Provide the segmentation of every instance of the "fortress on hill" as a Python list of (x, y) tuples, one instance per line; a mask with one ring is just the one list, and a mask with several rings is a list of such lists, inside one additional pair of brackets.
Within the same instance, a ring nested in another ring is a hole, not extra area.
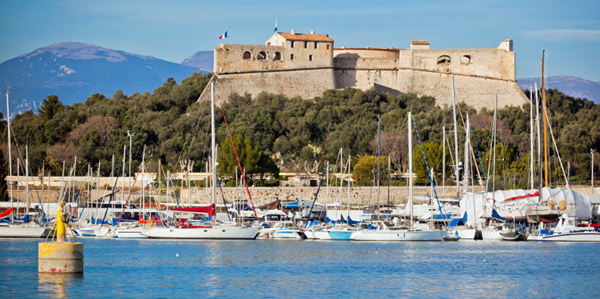
[[(464, 102), (478, 109), (485, 107), (494, 109), (496, 93), (499, 107), (523, 105), (528, 100), (516, 82), (515, 65), (515, 56), (512, 39), (502, 41), (497, 49), (431, 49), (428, 40), (411, 41), (410, 49), (386, 48), (348, 48), (344, 47), (334, 48), (334, 40), (326, 34), (301, 34), (292, 29), (291, 33), (277, 32), (262, 45), (220, 44), (214, 51), (214, 75), (215, 91), (224, 100), (233, 92), (242, 95), (247, 92), (255, 96), (264, 91), (294, 97), (298, 96), (307, 99), (322, 95), (325, 90), (352, 87), (364, 90), (371, 88), (394, 95), (410, 93), (435, 97), (439, 106), (452, 104), (451, 77), (454, 76), (457, 102)], [(210, 84), (203, 92), (199, 100), (210, 100)]]

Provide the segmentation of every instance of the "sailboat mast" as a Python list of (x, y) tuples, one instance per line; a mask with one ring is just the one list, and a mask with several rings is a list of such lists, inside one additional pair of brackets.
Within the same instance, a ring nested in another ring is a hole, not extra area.
[[(328, 201), (329, 189), (329, 179), (328, 181), (329, 175), (329, 165), (327, 161), (326, 166), (327, 164), (326, 171), (326, 188), (325, 205), (325, 214), (327, 214)], [(283, 191), (282, 193), (282, 200), (283, 198)], [(283, 183), (282, 185), (282, 190), (283, 188)]]
[[(97, 173), (97, 180), (96, 191), (97, 189), (96, 196), (96, 208), (98, 205), (99, 194), (100, 186), (100, 179), (99, 181), (100, 171), (101, 161), (99, 161), (99, 163)], [(63, 176), (64, 174), (64, 167), (63, 169)]]
[(380, 207), (380, 136), (381, 124), (381, 120), (379, 117), (378, 122), (378, 136), (377, 157), (377, 168), (378, 166), (377, 173), (377, 208), (376, 215), (380, 216), (379, 215)]
[(349, 221), (350, 217), (350, 180), (351, 176), (350, 175), (350, 171), (351, 155), (349, 155), (348, 162), (347, 171), (348, 169), (348, 178), (347, 182), (348, 188), (347, 187), (348, 195), (348, 203), (347, 210), (348, 214), (347, 218)]
[(545, 153), (544, 157), (545, 175), (545, 187), (548, 187), (549, 183), (548, 182), (548, 160), (547, 137), (547, 127), (546, 118), (547, 120), (546, 111), (545, 86), (544, 69), (544, 62), (545, 50), (543, 50), (543, 54), (541, 62), (541, 66), (542, 74), (541, 78), (542, 86), (543, 115), (544, 129), (544, 153)]
[(28, 178), (29, 174), (28, 165), (28, 145), (26, 145), (26, 150), (25, 165), (26, 185), (26, 204), (25, 215), (29, 215), (29, 210), (30, 206), (29, 199), (29, 182)]
[(469, 152), (470, 146), (469, 129), (470, 123), (469, 118), (469, 114), (467, 114), (466, 117), (466, 132), (465, 147), (464, 174), (463, 172), (464, 180), (464, 192), (467, 193), (468, 191), (469, 179)]
[(531, 91), (529, 95), (530, 97), (530, 178), (530, 186), (532, 190), (534, 187), (534, 158), (533, 160), (534, 152), (534, 140), (533, 119), (533, 104), (532, 93)]
[(412, 229), (413, 225), (413, 183), (412, 172), (413, 174), (412, 165), (412, 130), (411, 126), (412, 114), (409, 110), (407, 119), (408, 128), (407, 126), (408, 132), (408, 162), (409, 190), (409, 198), (408, 198), (410, 205), (410, 226)]
[(387, 208), (389, 211), (390, 207), (390, 189), (391, 165), (391, 158), (388, 154), (388, 199)]
[(496, 194), (495, 185), (495, 179), (496, 159), (496, 155), (497, 147), (496, 149), (497, 119), (497, 96), (496, 94), (495, 108), (494, 117), (493, 128), (494, 126), (493, 139), (493, 163), (492, 184), (492, 194), (493, 198), (492, 211), (492, 222), (493, 220), (493, 212), (495, 205), (495, 192)]
[(537, 137), (537, 148), (538, 168), (539, 178), (538, 189), (539, 199), (541, 199), (541, 192), (543, 184), (542, 168), (541, 157), (541, 130), (540, 126), (541, 126), (540, 120), (539, 101), (537, 81), (534, 84), (535, 93), (536, 107), (536, 115)]
[(342, 196), (343, 178), (343, 148), (340, 148), (340, 186), (339, 197), (340, 215), (340, 220), (341, 218), (343, 209)]
[(451, 77), (452, 81), (452, 92), (453, 112), (454, 126), (455, 148), (455, 155), (456, 159), (455, 172), (456, 190), (457, 194), (456, 196), (458, 200), (459, 198), (460, 191), (459, 186), (459, 163), (458, 146), (457, 127), (456, 106), (455, 91), (454, 82), (454, 78), (453, 76)]
[(216, 209), (216, 187), (215, 189), (216, 183), (216, 158), (215, 147), (216, 143), (215, 138), (215, 129), (214, 106), (214, 82), (211, 82), (211, 151), (212, 157), (211, 161), (212, 171), (212, 197), (213, 203)]
[(145, 211), (145, 166), (145, 155), (146, 145), (144, 145), (142, 159), (142, 166), (141, 173), (142, 171), (141, 184), (141, 188), (142, 206), (142, 218), (144, 217)]
[(445, 147), (446, 133), (445, 124), (444, 122), (443, 131), (443, 151), (442, 156), (443, 160), (442, 165), (442, 189), (445, 194), (445, 161), (446, 163), (445, 154)]
[[(9, 86), (7, 85), (6, 99), (7, 107), (7, 116), (8, 140), (8, 146), (9, 162), (8, 160), (9, 168), (9, 175), (11, 183), (10, 186), (10, 196), (11, 206), (14, 210), (13, 201), (13, 190), (12, 179), (13, 181), (12, 174), (12, 164), (11, 143), (11, 124), (10, 120), (9, 101)], [(15, 219), (12, 213), (11, 214), (11, 219)]]

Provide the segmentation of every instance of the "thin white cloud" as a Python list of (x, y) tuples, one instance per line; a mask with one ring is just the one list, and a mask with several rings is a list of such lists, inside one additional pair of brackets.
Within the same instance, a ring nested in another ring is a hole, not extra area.
[(530, 37), (535, 38), (546, 41), (571, 41), (575, 40), (590, 41), (600, 41), (600, 30), (590, 30), (568, 29), (551, 29), (547, 30), (539, 30), (525, 31), (524, 34)]

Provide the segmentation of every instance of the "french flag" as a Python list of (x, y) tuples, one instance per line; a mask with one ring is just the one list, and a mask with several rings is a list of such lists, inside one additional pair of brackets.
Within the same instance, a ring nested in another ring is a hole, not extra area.
[(227, 38), (227, 33), (228, 35), (227, 30), (223, 35), (219, 36), (219, 39), (223, 39)]

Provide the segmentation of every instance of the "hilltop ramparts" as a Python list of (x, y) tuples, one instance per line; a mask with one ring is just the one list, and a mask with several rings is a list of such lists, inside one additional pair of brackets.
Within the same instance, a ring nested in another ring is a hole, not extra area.
[[(516, 83), (515, 67), (515, 53), (512, 49), (512, 40), (504, 40), (497, 49), (429, 49), (429, 41), (411, 41), (411, 49), (381, 48), (333, 48), (333, 40), (326, 35), (310, 34), (296, 34), (293, 29), (291, 33), (276, 33), (263, 45), (243, 45), (221, 44), (215, 50), (214, 76), (212, 80), (215, 84), (216, 92), (224, 100), (233, 92), (240, 94), (249, 93), (255, 96), (262, 92), (281, 94), (291, 97), (314, 98), (327, 89), (351, 87), (366, 90), (371, 88), (394, 95), (402, 93), (411, 93), (435, 97), (439, 106), (452, 104), (451, 77), (454, 77), (457, 102), (464, 102), (478, 109), (483, 108), (493, 109), (497, 94), (499, 107), (522, 105), (528, 100)], [(210, 100), (210, 87), (206, 87), (199, 100)]]

